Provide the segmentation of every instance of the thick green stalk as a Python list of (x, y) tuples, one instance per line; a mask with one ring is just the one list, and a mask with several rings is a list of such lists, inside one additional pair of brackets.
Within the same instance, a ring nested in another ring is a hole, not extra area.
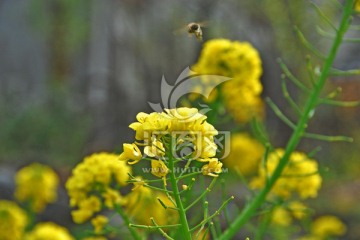
[(308, 98), (303, 112), (289, 141), (286, 147), (285, 152), (278, 165), (262, 191), (248, 204), (237, 218), (233, 222), (230, 226), (218, 239), (224, 240), (227, 239), (231, 239), (246, 222), (253, 216), (255, 212), (262, 204), (265, 200), (267, 195), (280, 176), (289, 161), (290, 156), (300, 142), (308, 123), (309, 119), (314, 115), (315, 107), (318, 101), (320, 93), (325, 83), (330, 71), (337, 52), (349, 25), (349, 20), (352, 12), (353, 0), (347, 0), (346, 4), (340, 25), (328, 56), (325, 61), (323, 70), (317, 80), (315, 85)]
[(170, 171), (169, 173), (170, 177), (170, 183), (172, 188), (173, 194), (173, 196), (175, 200), (176, 206), (178, 210), (182, 232), (183, 236), (182, 234), (183, 239), (187, 240), (191, 240), (192, 239), (186, 215), (186, 212), (183, 206), (182, 202), (177, 183), (177, 181), (175, 173), (174, 162), (175, 160), (172, 154), (175, 152), (176, 144), (176, 139), (172, 138), (171, 144), (172, 146), (171, 153), (168, 155), (169, 159), (168, 163), (169, 162), (168, 166)]

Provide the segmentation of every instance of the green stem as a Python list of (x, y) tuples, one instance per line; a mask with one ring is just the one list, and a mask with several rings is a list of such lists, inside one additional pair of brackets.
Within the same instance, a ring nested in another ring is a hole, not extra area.
[(123, 210), (121, 206), (117, 205), (114, 206), (114, 207), (117, 213), (121, 216), (123, 220), (126, 224), (131, 234), (135, 240), (141, 240), (143, 239), (140, 235), (136, 229), (131, 226), (130, 220), (126, 213)]
[(172, 138), (171, 151), (171, 152), (168, 157), (169, 157), (169, 167), (170, 173), (169, 171), (170, 179), (170, 183), (173, 191), (173, 195), (176, 203), (176, 207), (178, 208), (178, 213), (179, 213), (183, 239), (190, 240), (192, 239), (187, 219), (185, 210), (183, 206), (182, 202), (177, 183), (174, 166), (174, 158), (172, 155), (173, 152), (175, 152), (176, 144), (175, 145), (176, 139)]
[(255, 212), (262, 204), (265, 201), (266, 197), (286, 166), (292, 153), (299, 143), (307, 126), (308, 121), (314, 115), (314, 108), (317, 104), (320, 93), (325, 83), (339, 47), (342, 42), (345, 33), (349, 25), (350, 16), (352, 12), (353, 0), (347, 0), (341, 22), (329, 54), (325, 61), (322, 73), (318, 78), (316, 84), (307, 101), (304, 110), (286, 147), (285, 152), (278, 165), (266, 185), (254, 199), (244, 209), (238, 217), (234, 220), (232, 224), (219, 238), (220, 240), (231, 239), (246, 222), (253, 216)]

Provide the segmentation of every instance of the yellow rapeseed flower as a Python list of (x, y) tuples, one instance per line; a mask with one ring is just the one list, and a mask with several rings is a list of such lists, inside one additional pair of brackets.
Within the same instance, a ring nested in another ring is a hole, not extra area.
[(132, 162), (127, 162), (130, 164), (134, 164), (140, 161), (142, 157), (141, 151), (139, 149), (136, 144), (129, 144), (125, 143), (124, 145), (123, 143), (123, 153), (120, 154), (119, 159), (120, 160), (125, 161), (132, 160)]
[(150, 219), (152, 216), (158, 225), (163, 225), (170, 224), (174, 224), (178, 222), (178, 216), (177, 212), (169, 208), (165, 209), (161, 204), (158, 199), (159, 199), (168, 207), (175, 207), (174, 205), (165, 194), (159, 191), (153, 190), (141, 185), (137, 185), (126, 197), (126, 202), (125, 206), (127, 214), (138, 224), (153, 225)]
[(144, 149), (144, 154), (145, 154), (150, 157), (160, 157), (165, 155), (165, 150), (162, 142), (159, 140), (155, 138), (154, 138), (150, 146), (146, 146)]
[(206, 175), (214, 177), (218, 177), (218, 173), (219, 175), (222, 171), (222, 165), (224, 165), (220, 162), (219, 162), (217, 158), (212, 158), (208, 160), (208, 164), (204, 165), (202, 168), (202, 172), (205, 176)]
[(151, 163), (151, 173), (156, 176), (159, 177), (166, 177), (167, 173), (168, 175), (169, 170), (165, 163), (163, 161), (159, 160), (152, 160)]
[(112, 209), (115, 204), (123, 204), (122, 197), (119, 191), (113, 187), (119, 187), (127, 185), (127, 181), (131, 172), (131, 168), (124, 162), (118, 160), (118, 155), (109, 153), (97, 153), (85, 158), (83, 162), (77, 165), (73, 170), (72, 176), (68, 180), (66, 184), (66, 188), (70, 197), (70, 205), (75, 208), (72, 212), (73, 219), (77, 223), (82, 223), (90, 219), (96, 213), (102, 210), (102, 207)]
[(21, 169), (16, 173), (15, 180), (16, 184), (15, 197), (19, 202), (26, 202), (30, 203), (32, 210), (36, 212), (41, 212), (45, 207), (48, 204), (56, 201), (57, 197), (57, 189), (59, 182), (58, 175), (49, 167), (38, 163), (34, 163)]
[(0, 200), (0, 240), (22, 240), (25, 228), (28, 222), (27, 216), (25, 211), (19, 207), (16, 203), (10, 201), (4, 200)]
[[(123, 145), (128, 148), (120, 156), (121, 161), (131, 159), (134, 161), (129, 164), (137, 163), (141, 158), (134, 159), (134, 156), (141, 156), (136, 145), (145, 147), (143, 151), (147, 158), (155, 158), (151, 161), (154, 176), (163, 177), (168, 173), (168, 167), (162, 158), (167, 158), (171, 154), (178, 160), (182, 160), (193, 159), (202, 162), (206, 159), (212, 158), (216, 155), (217, 149), (214, 138), (218, 133), (214, 126), (206, 121), (207, 117), (195, 108), (182, 107), (174, 109), (166, 109), (161, 113), (153, 113), (147, 114), (142, 112), (138, 114), (136, 118), (139, 121), (131, 124), (130, 127), (136, 131), (136, 139), (143, 142), (137, 142), (131, 145)], [(211, 168), (216, 167), (217, 174), (221, 168), (220, 163), (216, 163), (212, 162)], [(210, 171), (208, 175), (213, 176), (217, 175)], [(205, 166), (206, 169), (210, 166)]]
[[(233, 115), (235, 120), (241, 123), (247, 123), (253, 116), (263, 117), (264, 108), (260, 95), (262, 91), (262, 86), (260, 81), (260, 77), (262, 73), (261, 60), (257, 51), (250, 43), (244, 42), (232, 41), (225, 39), (214, 39), (205, 43), (198, 61), (192, 68), (197, 73), (203, 75), (202, 80), (204, 86), (196, 86), (193, 88), (202, 88), (193, 92), (202, 92), (206, 94), (209, 90), (205, 86), (213, 86), (212, 82), (207, 83), (209, 80), (206, 75), (219, 75), (232, 78), (232, 80), (227, 81), (221, 85), (220, 89), (225, 105), (229, 112)], [(206, 101), (215, 100), (219, 93), (215, 89)], [(191, 99), (195, 98), (192, 94)]]
[(104, 227), (109, 221), (109, 220), (106, 216), (100, 215), (97, 216), (91, 220), (91, 222), (95, 230), (94, 230), (96, 234), (100, 234), (102, 231)]
[(278, 206), (274, 208), (271, 214), (271, 222), (276, 225), (283, 226), (289, 226), (292, 222), (292, 218), (289, 212), (285, 208), (281, 206)]
[[(318, 165), (316, 161), (308, 158), (305, 153), (297, 152), (293, 152), (288, 163), (283, 172), (281, 177), (277, 181), (271, 191), (271, 193), (286, 200), (295, 192), (303, 199), (311, 197), (316, 197), (319, 189), (320, 189), (322, 180), (318, 172)], [(276, 149), (274, 152), (270, 153), (266, 162), (266, 166), (260, 166), (258, 176), (251, 181), (250, 186), (254, 189), (259, 189), (265, 186), (267, 177), (273, 173), (284, 153), (284, 149)]]
[(249, 136), (248, 134), (244, 133), (236, 133), (232, 134), (230, 143), (231, 147), (229, 155), (224, 159), (223, 158), (224, 165), (230, 169), (235, 171), (239, 171), (242, 176), (248, 176), (254, 174), (258, 168), (259, 164), (264, 152), (264, 148), (262, 144)]
[(288, 226), (292, 223), (293, 219), (303, 219), (307, 214), (308, 208), (302, 203), (298, 201), (291, 201), (291, 202), (278, 206), (275, 207), (271, 213), (271, 219), (272, 223), (281, 226)]
[(325, 215), (318, 218), (312, 223), (311, 228), (311, 234), (321, 238), (321, 239), (325, 239), (329, 237), (340, 236), (344, 235), (346, 231), (346, 227), (344, 223), (341, 220), (334, 216), (329, 215)]
[(40, 223), (36, 225), (32, 231), (25, 236), (24, 240), (74, 240), (75, 238), (71, 235), (67, 229), (54, 223), (50, 222), (46, 222), (44, 223)]

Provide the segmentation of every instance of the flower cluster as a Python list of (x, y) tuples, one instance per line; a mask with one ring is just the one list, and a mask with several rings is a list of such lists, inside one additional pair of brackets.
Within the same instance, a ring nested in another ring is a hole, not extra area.
[(272, 224), (278, 225), (281, 226), (288, 226), (292, 223), (293, 219), (297, 219), (299, 220), (303, 219), (308, 215), (309, 209), (302, 203), (298, 201), (292, 201), (288, 203), (283, 205), (276, 206), (272, 211), (271, 216), (271, 220)]
[(45, 223), (41, 223), (37, 224), (31, 232), (25, 235), (24, 240), (43, 240), (47, 239), (56, 240), (74, 240), (74, 239), (66, 228), (63, 227), (58, 225), (51, 222), (43, 222)]
[[(137, 142), (123, 145), (124, 150), (119, 159), (127, 162), (130, 164), (134, 164), (138, 162), (142, 159), (151, 159), (152, 171), (153, 175), (160, 177), (165, 177), (169, 170), (167, 165), (167, 161), (169, 157), (179, 160), (195, 160), (208, 163), (202, 167), (204, 175), (215, 176), (221, 172), (222, 163), (215, 158), (217, 147), (214, 140), (214, 136), (218, 134), (217, 130), (210, 124), (206, 120), (206, 116), (200, 113), (194, 108), (184, 108), (166, 109), (165, 112), (159, 113), (155, 112), (148, 114), (140, 112), (137, 116), (137, 122), (132, 123), (129, 127), (136, 131), (136, 137)], [(143, 154), (138, 146), (144, 147)]]
[[(158, 200), (158, 197), (166, 205), (171, 206), (172, 204), (168, 199), (166, 195), (162, 193), (144, 186), (145, 182), (138, 177), (134, 177), (135, 181), (133, 190), (126, 194), (121, 194), (120, 188), (128, 185), (129, 176), (131, 176), (132, 171), (131, 166), (120, 160), (118, 155), (109, 153), (98, 153), (87, 157), (79, 164), (74, 169), (72, 175), (67, 181), (66, 186), (70, 199), (70, 205), (76, 209), (72, 211), (72, 216), (75, 223), (83, 223), (91, 219), (91, 224), (93, 225), (95, 234), (101, 235), (104, 228), (110, 220), (104, 215), (100, 214), (104, 207), (108, 209), (113, 209), (117, 206), (124, 208), (126, 213), (137, 223), (151, 225), (150, 218), (153, 217), (157, 223), (162, 224), (172, 223), (176, 222), (177, 216), (174, 211), (170, 212), (163, 207)], [(137, 145), (128, 144), (131, 151), (127, 150), (121, 154), (122, 156), (136, 153)]]
[[(303, 199), (311, 197), (316, 197), (319, 189), (321, 185), (322, 179), (318, 172), (318, 166), (316, 161), (308, 158), (305, 153), (297, 152), (293, 152), (291, 156), (288, 164), (285, 168), (281, 176), (277, 181), (271, 191), (273, 195), (275, 195), (283, 199), (289, 199), (293, 192), (295, 192)], [(265, 166), (260, 166), (258, 176), (252, 180), (250, 184), (252, 188), (257, 189), (263, 188), (265, 186), (267, 178), (273, 173), (284, 153), (284, 149), (276, 149), (274, 152), (270, 153), (266, 162)]]
[(25, 202), (29, 203), (32, 211), (36, 212), (40, 212), (44, 209), (47, 204), (54, 202), (57, 198), (57, 189), (59, 182), (58, 175), (49, 167), (38, 163), (34, 163), (30, 165), (23, 168), (18, 171), (15, 177), (16, 187), (15, 194), (15, 198), (20, 202)]
[(256, 140), (252, 138), (246, 133), (234, 133), (231, 137), (231, 147), (229, 155), (223, 160), (225, 166), (232, 170), (237, 171), (244, 176), (249, 176), (253, 174), (257, 171), (259, 164), (264, 152), (264, 148), (261, 143)]
[[(226, 39), (214, 39), (206, 42), (197, 63), (193, 66), (193, 70), (199, 74), (204, 75), (219, 75), (233, 78), (223, 84), (222, 83), (221, 92), (226, 106), (230, 113), (234, 116), (235, 120), (241, 123), (245, 123), (255, 116), (263, 116), (263, 103), (260, 97), (262, 90), (262, 86), (260, 81), (260, 77), (262, 73), (261, 60), (257, 51), (252, 46), (252, 45), (246, 42), (231, 41)], [(211, 99), (215, 100), (216, 96), (210, 96)], [(206, 76), (204, 76), (204, 81), (206, 82)]]
[(93, 217), (93, 215), (101, 211), (103, 206), (113, 210), (115, 205), (123, 205), (123, 198), (118, 190), (119, 187), (126, 185), (129, 178), (128, 174), (131, 173), (131, 169), (124, 162), (118, 161), (118, 155), (107, 153), (97, 153), (85, 158), (83, 162), (77, 165), (75, 169), (73, 169), (72, 175), (67, 181), (66, 186), (70, 199), (70, 206), (77, 208), (71, 212), (75, 223), (82, 223)]
[(311, 226), (310, 233), (308, 236), (302, 237), (298, 240), (321, 240), (332, 239), (337, 236), (341, 236), (345, 234), (347, 229), (345, 225), (341, 220), (334, 216), (330, 215), (326, 215), (319, 217), (312, 222)]
[(22, 240), (25, 228), (27, 226), (28, 222), (27, 216), (25, 211), (19, 207), (16, 203), (10, 201), (4, 200), (0, 200), (0, 239), (5, 240)]

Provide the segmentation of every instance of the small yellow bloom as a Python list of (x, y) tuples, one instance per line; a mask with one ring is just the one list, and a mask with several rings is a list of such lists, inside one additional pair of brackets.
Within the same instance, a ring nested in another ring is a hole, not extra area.
[(105, 191), (102, 194), (103, 199), (104, 197), (104, 204), (107, 208), (112, 209), (116, 206), (114, 205), (123, 205), (124, 199), (123, 201), (123, 197), (120, 195), (119, 191), (115, 190), (111, 188), (107, 187)]
[(231, 139), (231, 147), (229, 155), (223, 161), (225, 166), (234, 171), (239, 171), (241, 175), (245, 176), (249, 176), (255, 173), (259, 166), (259, 164), (264, 152), (264, 148), (259, 142), (252, 138), (246, 133), (235, 133), (237, 134), (232, 134)]
[(56, 240), (74, 240), (75, 238), (71, 235), (67, 229), (54, 223), (50, 222), (46, 222), (44, 223), (40, 223), (36, 225), (32, 231), (25, 236), (24, 240), (43, 240), (47, 239)]
[(288, 208), (289, 210), (296, 219), (302, 219), (307, 215), (309, 210), (307, 206), (306, 206), (302, 203), (298, 201), (293, 201), (288, 204)]
[(328, 237), (340, 236), (344, 235), (346, 231), (346, 227), (344, 223), (336, 217), (334, 216), (326, 215), (318, 218), (312, 223), (311, 230), (311, 234), (320, 237), (324, 239)]
[(77, 210), (72, 211), (72, 213), (73, 219), (75, 223), (83, 223), (91, 218), (93, 214), (100, 211), (101, 209), (101, 202), (99, 198), (95, 196), (89, 196), (91, 197), (85, 199), (81, 201), (79, 205), (79, 209)]
[(109, 153), (97, 153), (85, 158), (84, 161), (77, 165), (71, 176), (66, 183), (66, 188), (70, 197), (70, 205), (75, 208), (72, 212), (74, 222), (79, 223), (83, 223), (92, 218), (93, 214), (99, 212), (104, 207), (111, 209), (117, 204), (122, 205), (124, 200), (119, 191), (120, 190), (114, 189), (114, 185), (119, 186), (125, 186), (129, 178), (128, 174), (132, 172), (130, 167), (124, 162), (118, 160), (118, 155)]
[(91, 220), (92, 225), (94, 226), (95, 232), (97, 234), (101, 234), (102, 230), (103, 230), (104, 226), (106, 226), (109, 221), (109, 220), (106, 216), (100, 215), (97, 216)]
[(292, 218), (290, 214), (284, 207), (280, 206), (273, 208), (271, 219), (271, 222), (274, 224), (282, 226), (289, 226), (292, 222)]
[(214, 177), (218, 177), (218, 173), (219, 175), (222, 171), (222, 165), (224, 165), (220, 162), (219, 162), (217, 158), (212, 158), (207, 162), (210, 162), (202, 167), (202, 172), (205, 176), (206, 175)]
[(130, 164), (134, 164), (140, 161), (142, 157), (141, 151), (139, 149), (136, 144), (125, 144), (127, 143), (123, 144), (123, 153), (120, 154), (119, 159), (120, 160), (125, 161), (132, 160), (132, 162), (127, 162)]
[[(263, 103), (261, 98), (262, 86), (260, 81), (260, 77), (262, 73), (261, 60), (258, 52), (250, 43), (244, 42), (232, 41), (225, 39), (213, 39), (205, 43), (200, 55), (199, 59), (192, 69), (199, 74), (206, 75), (221, 75), (232, 79), (224, 83), (218, 88), (222, 94), (226, 108), (233, 116), (236, 121), (241, 123), (245, 123), (249, 121), (254, 117), (263, 117), (264, 113)], [(194, 86), (194, 89), (201, 87), (206, 94), (208, 91), (206, 85), (210, 86), (214, 85), (208, 82), (207, 76), (203, 77), (201, 86)], [(216, 98), (213, 95), (208, 101)]]
[(147, 156), (152, 157), (157, 157), (164, 156), (165, 154), (165, 149), (162, 142), (154, 138), (151, 144), (151, 146), (147, 146), (144, 148), (144, 152)]
[(25, 228), (27, 225), (28, 221), (26, 212), (22, 209), (15, 203), (10, 201), (4, 200), (0, 200), (0, 240), (22, 240)]
[[(288, 199), (295, 192), (303, 199), (311, 197), (316, 197), (321, 185), (322, 179), (318, 172), (318, 166), (316, 161), (307, 157), (306, 154), (299, 152), (293, 152), (291, 156), (288, 164), (283, 171), (282, 176), (277, 181), (271, 191), (271, 193), (284, 199)], [(273, 173), (284, 153), (284, 149), (276, 149), (274, 152), (270, 153), (266, 162), (266, 167), (259, 166), (259, 175), (250, 182), (250, 186), (254, 189), (259, 189), (265, 186), (267, 177)]]
[(159, 160), (152, 160), (151, 163), (151, 173), (156, 176), (159, 177), (164, 177), (168, 174), (169, 170), (165, 163), (163, 161)]
[(49, 167), (38, 163), (34, 163), (30, 165), (23, 168), (18, 171), (15, 177), (16, 187), (15, 193), (15, 197), (18, 201), (22, 202), (26, 202), (30, 203), (32, 210), (36, 212), (40, 212), (44, 210), (44, 209), (47, 204), (55, 202), (57, 198), (57, 189), (59, 182), (58, 175)]

